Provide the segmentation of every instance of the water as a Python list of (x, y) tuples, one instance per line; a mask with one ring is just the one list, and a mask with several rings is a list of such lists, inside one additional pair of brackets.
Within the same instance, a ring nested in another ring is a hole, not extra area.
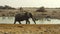
[[(58, 19), (49, 19), (49, 21), (45, 18), (43, 19), (41, 19), (35, 22), (38, 24), (60, 24), (60, 20)], [(14, 19), (16, 18), (12, 17), (0, 17), (0, 24), (14, 24)], [(31, 18), (30, 20), (29, 18), (30, 24), (34, 24), (34, 23)], [(26, 22), (25, 21), (21, 21), (22, 24), (26, 24)], [(19, 24), (17, 21), (16, 24)]]

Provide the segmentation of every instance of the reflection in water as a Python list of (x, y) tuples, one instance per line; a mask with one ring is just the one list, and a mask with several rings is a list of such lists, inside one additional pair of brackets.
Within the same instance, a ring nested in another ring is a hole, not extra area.
[[(58, 19), (54, 19), (46, 18), (48, 19), (44, 18), (42, 19), (40, 19), (35, 22), (38, 24), (60, 24), (60, 20)], [(0, 24), (14, 24), (14, 19), (16, 18), (12, 17), (0, 17)], [(29, 24), (33, 24), (35, 23), (31, 20), (33, 19), (29, 19), (31, 23)], [(20, 23), (25, 24), (26, 24), (26, 21), (23, 21)], [(18, 22), (15, 24), (20, 24)]]
[(13, 17), (8, 17), (8, 19), (13, 19)]
[(5, 17), (2, 17), (2, 19), (5, 19)]

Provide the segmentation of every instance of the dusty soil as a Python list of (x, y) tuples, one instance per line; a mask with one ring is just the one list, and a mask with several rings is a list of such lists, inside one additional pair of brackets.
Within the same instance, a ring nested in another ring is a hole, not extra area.
[(58, 24), (13, 24), (15, 25), (11, 24), (0, 24), (0, 34), (60, 34), (60, 25)]

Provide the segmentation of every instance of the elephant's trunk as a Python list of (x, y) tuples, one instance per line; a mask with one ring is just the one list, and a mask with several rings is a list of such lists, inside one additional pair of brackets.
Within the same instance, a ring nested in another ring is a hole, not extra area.
[(36, 25), (35, 19), (33, 17), (32, 19)]

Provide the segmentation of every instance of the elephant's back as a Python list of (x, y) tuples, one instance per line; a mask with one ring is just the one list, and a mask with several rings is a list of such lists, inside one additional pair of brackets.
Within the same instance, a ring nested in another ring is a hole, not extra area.
[(24, 13), (19, 13), (15, 15), (15, 18), (20, 18), (24, 16)]

